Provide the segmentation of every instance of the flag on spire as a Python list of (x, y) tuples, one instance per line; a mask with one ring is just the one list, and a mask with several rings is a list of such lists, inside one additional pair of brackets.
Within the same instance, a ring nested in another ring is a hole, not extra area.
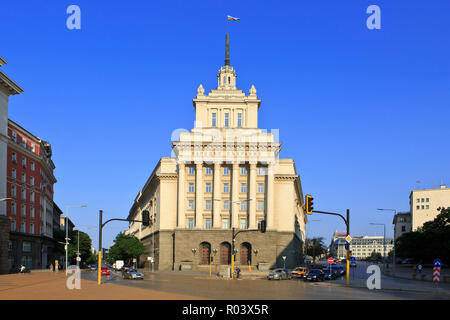
[(240, 21), (240, 19), (235, 17), (233, 17), (229, 15), (227, 15), (227, 20), (230, 21)]

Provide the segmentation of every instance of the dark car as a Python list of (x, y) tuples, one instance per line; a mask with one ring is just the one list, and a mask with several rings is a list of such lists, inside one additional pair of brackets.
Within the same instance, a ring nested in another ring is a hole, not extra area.
[(337, 266), (332, 266), (332, 271), (336, 273), (337, 273), (338, 276), (342, 276), (346, 274), (346, 272), (345, 268), (341, 265), (335, 265)]
[(144, 275), (135, 269), (128, 269), (124, 271), (123, 274), (122, 273), (124, 279), (133, 279), (131, 280), (139, 279), (143, 280), (144, 276)]
[(304, 277), (304, 281), (324, 281), (324, 278), (325, 274), (322, 270), (318, 269), (311, 269), (313, 270), (309, 270), (305, 278)]

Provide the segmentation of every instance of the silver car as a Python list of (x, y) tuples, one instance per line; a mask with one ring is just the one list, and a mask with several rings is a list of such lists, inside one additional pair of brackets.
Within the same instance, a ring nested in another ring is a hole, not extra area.
[(124, 279), (144, 279), (144, 275), (135, 269), (128, 269), (124, 271), (122, 275)]
[(290, 279), (291, 277), (290, 273), (286, 270), (288, 269), (279, 268), (277, 269), (275, 269), (270, 272), (269, 273), (267, 278), (269, 279), (267, 280), (275, 280)]

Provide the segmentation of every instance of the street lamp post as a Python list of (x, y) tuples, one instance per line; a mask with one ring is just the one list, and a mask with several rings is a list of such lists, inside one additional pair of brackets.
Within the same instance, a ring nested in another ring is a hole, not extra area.
[[(396, 253), (395, 244), (396, 246), (395, 240), (396, 242), (395, 235), (395, 226), (394, 224), (394, 229), (393, 242), (394, 240), (393, 247), (393, 274), (395, 277), (396, 261)], [(379, 208), (376, 210), (383, 211), (393, 211), (394, 213), (394, 217), (395, 217), (397, 210), (395, 209), (387, 209)]]
[[(386, 236), (385, 238), (386, 232), (386, 225), (381, 223), (370, 223), (368, 224), (375, 225), (382, 225), (384, 227), (383, 240), (383, 259), (386, 259)], [(387, 262), (386, 263), (387, 265)]]
[(66, 221), (66, 236), (65, 240), (66, 240), (65, 246), (66, 260), (65, 266), (66, 272), (66, 276), (68, 273), (68, 240), (70, 240), (68, 237), (68, 214), (69, 208), (82, 207), (87, 207), (87, 205), (78, 205), (76, 206), (67, 206), (66, 209), (66, 217), (65, 215)]

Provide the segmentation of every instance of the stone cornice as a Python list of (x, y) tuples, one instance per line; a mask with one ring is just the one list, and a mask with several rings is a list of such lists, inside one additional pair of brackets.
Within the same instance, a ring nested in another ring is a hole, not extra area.
[(25, 91), (17, 84), (7, 76), (1, 71), (0, 72), (0, 85), (1, 85), (6, 88), (8, 93), (11, 95), (19, 94)]

